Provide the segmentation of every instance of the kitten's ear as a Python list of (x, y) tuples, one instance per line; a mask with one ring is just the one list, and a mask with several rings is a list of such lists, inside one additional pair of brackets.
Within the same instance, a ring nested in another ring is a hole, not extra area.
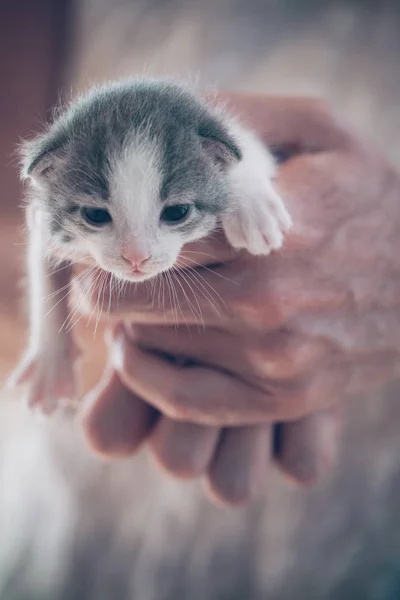
[(240, 161), (243, 155), (236, 142), (225, 129), (224, 127), (214, 120), (210, 120), (201, 125), (198, 132), (202, 146), (205, 151), (211, 158), (218, 168), (225, 170), (231, 165)]
[(24, 180), (30, 179), (33, 183), (39, 183), (45, 181), (54, 169), (57, 164), (62, 159), (63, 153), (62, 147), (47, 137), (39, 137), (35, 139), (24, 143), (21, 148), (21, 179)]

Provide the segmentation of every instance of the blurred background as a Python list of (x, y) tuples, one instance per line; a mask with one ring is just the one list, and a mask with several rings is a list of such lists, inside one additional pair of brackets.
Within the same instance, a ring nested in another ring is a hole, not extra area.
[[(117, 464), (102, 464), (89, 455), (74, 422), (43, 422), (25, 414), (6, 392), (0, 402), (0, 600), (233, 600), (347, 600), (389, 600), (400, 598), (400, 434), (399, 384), (395, 382), (379, 394), (354, 401), (350, 406), (339, 467), (329, 480), (313, 490), (297, 491), (274, 472), (264, 497), (249, 508), (226, 512), (212, 507), (204, 497), (201, 483), (172, 482), (156, 470), (144, 451), (139, 457)], [(209, 86), (238, 90), (325, 97), (365, 136), (370, 137), (397, 165), (400, 160), (400, 53), (400, 4), (395, 0), (82, 0), (0, 0), (0, 376), (8, 374), (24, 344), (26, 326), (23, 302), (24, 242), (20, 190), (15, 151), (20, 140), (39, 128), (56, 102), (88, 87), (92, 83), (134, 74), (190, 76)], [(79, 333), (89, 352), (84, 371), (87, 387), (100, 375), (105, 355), (84, 327)]]

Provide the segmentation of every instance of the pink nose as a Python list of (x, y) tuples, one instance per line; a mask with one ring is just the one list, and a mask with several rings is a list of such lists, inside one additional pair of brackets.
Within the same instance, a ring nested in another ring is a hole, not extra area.
[(151, 255), (146, 253), (142, 253), (134, 251), (127, 251), (122, 254), (122, 258), (127, 262), (134, 267), (135, 270), (139, 270), (143, 265), (151, 259)]

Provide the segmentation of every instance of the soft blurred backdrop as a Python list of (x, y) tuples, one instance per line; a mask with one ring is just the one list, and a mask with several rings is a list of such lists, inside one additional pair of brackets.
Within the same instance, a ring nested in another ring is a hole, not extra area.
[[(201, 483), (172, 482), (155, 468), (145, 452), (135, 459), (118, 464), (103, 465), (89, 455), (74, 422), (46, 422), (27, 416), (6, 392), (0, 404), (0, 600), (233, 600), (389, 600), (400, 598), (400, 433), (399, 385), (395, 382), (379, 394), (354, 401), (350, 406), (339, 467), (329, 480), (312, 490), (298, 491), (273, 472), (265, 496), (250, 508), (226, 512), (211, 506), (203, 496)], [(400, 7), (397, 0), (138, 0), (57, 0), (1, 0), (0, 5), (0, 331), (0, 373), (3, 378), (12, 367), (24, 343), (25, 326), (23, 298), (24, 244), (20, 190), (15, 152), (19, 140), (41, 126), (55, 102), (87, 88), (91, 83), (136, 74), (176, 74), (195, 78), (207, 85), (240, 90), (326, 97), (363, 135), (371, 137), (395, 163), (400, 163), (400, 67)], [(80, 334), (89, 352), (84, 371), (87, 387), (99, 376), (104, 358), (98, 337), (94, 345), (91, 332), (82, 327)]]

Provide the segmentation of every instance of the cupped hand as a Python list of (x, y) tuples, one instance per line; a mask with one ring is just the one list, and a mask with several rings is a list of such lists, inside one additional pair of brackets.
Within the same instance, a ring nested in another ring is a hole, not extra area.
[[(123, 295), (114, 293), (106, 307), (119, 322), (109, 335), (110, 364), (104, 378), (86, 401), (83, 422), (89, 444), (104, 455), (123, 456), (132, 453), (147, 439), (155, 456), (169, 472), (179, 476), (205, 475), (214, 495), (227, 502), (248, 502), (265, 483), (271, 455), (285, 471), (299, 482), (315, 481), (331, 464), (337, 455), (342, 407), (349, 397), (366, 392), (397, 375), (400, 367), (400, 321), (397, 314), (400, 300), (400, 185), (397, 173), (371, 145), (359, 141), (322, 103), (306, 100), (228, 95), (224, 99), (283, 159), (277, 171), (277, 182), (295, 223), (282, 250), (262, 258), (232, 251), (220, 234), (183, 250), (178, 269), (155, 282), (125, 288)], [(95, 288), (90, 302), (81, 297), (82, 306), (92, 312), (103, 290)]]

